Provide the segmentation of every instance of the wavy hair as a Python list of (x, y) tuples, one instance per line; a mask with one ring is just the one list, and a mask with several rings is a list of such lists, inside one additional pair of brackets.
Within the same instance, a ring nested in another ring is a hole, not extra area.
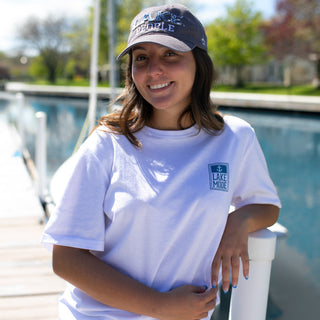
[[(192, 120), (198, 127), (199, 131), (202, 129), (212, 135), (219, 133), (224, 127), (224, 119), (212, 102), (210, 96), (210, 92), (215, 76), (214, 66), (211, 59), (206, 51), (196, 47), (192, 50), (196, 64), (196, 73), (191, 95), (191, 103), (180, 116), (177, 124), (183, 129), (181, 122), (185, 115), (190, 116)], [(115, 101), (121, 101), (123, 107), (120, 111), (107, 115), (101, 117), (98, 121), (98, 126), (101, 125), (105, 126), (113, 132), (117, 134), (122, 134), (135, 146), (141, 148), (141, 144), (134, 134), (143, 128), (150, 121), (153, 111), (153, 107), (142, 96), (137, 89), (132, 78), (132, 54), (130, 51), (127, 63), (125, 88), (124, 93), (119, 96)]]

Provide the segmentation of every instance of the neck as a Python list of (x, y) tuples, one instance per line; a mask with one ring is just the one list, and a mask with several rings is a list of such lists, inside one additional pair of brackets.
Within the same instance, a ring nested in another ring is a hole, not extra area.
[(182, 118), (180, 124), (179, 121), (179, 115), (175, 116), (169, 113), (162, 112), (158, 110), (154, 110), (153, 114), (149, 122), (148, 121), (148, 126), (155, 129), (162, 130), (179, 130), (186, 129), (192, 126), (194, 123), (191, 118), (189, 114), (187, 114)]

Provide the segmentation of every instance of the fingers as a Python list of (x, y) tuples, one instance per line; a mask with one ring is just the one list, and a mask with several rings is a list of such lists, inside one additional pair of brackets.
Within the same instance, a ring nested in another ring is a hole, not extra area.
[[(214, 288), (199, 287), (194, 287), (192, 291), (194, 293), (196, 293), (198, 302), (197, 303), (199, 310), (198, 308), (199, 313), (197, 314), (197, 318), (202, 319), (207, 317), (209, 312), (215, 308), (216, 304), (217, 297), (218, 287)], [(203, 288), (205, 289), (204, 291), (200, 292)]]
[[(215, 308), (216, 304), (217, 295), (218, 287), (214, 288), (211, 288), (202, 294), (203, 300), (205, 304), (204, 307), (204, 311), (206, 314), (211, 310)], [(202, 316), (201, 318), (203, 318)]]
[(220, 267), (222, 261), (221, 257), (218, 252), (217, 252), (214, 258), (212, 263), (211, 274), (212, 288), (216, 288), (218, 285), (218, 279), (219, 275)]
[(248, 252), (244, 250), (239, 257), (239, 255), (235, 255), (231, 257), (226, 255), (222, 258), (218, 256), (216, 256), (212, 264), (212, 283), (213, 287), (216, 287), (218, 282), (218, 278), (220, 267), (221, 265), (222, 281), (222, 290), (226, 293), (228, 292), (230, 283), (230, 273), (231, 275), (231, 283), (234, 289), (238, 285), (240, 266), (240, 259), (241, 259), (243, 271), (243, 275), (246, 280), (249, 276), (249, 259)]
[(227, 293), (229, 289), (230, 279), (231, 262), (231, 258), (227, 257), (223, 257), (225, 258), (222, 261), (222, 290), (225, 292), (223, 293)]
[(205, 291), (202, 295), (207, 302), (208, 302), (215, 298), (217, 294), (218, 290), (218, 287), (214, 287), (216, 288), (210, 288)]
[(222, 258), (218, 252), (217, 253), (212, 264), (212, 285), (213, 287), (217, 287), (218, 283), (218, 279), (220, 268), (221, 265), (222, 281), (222, 289), (225, 293), (228, 292), (229, 288), (230, 278), (231, 262), (231, 258), (226, 253)]
[(207, 317), (209, 312), (214, 308), (216, 304), (217, 292), (218, 288), (209, 288), (209, 289), (205, 286), (184, 285), (173, 289), (165, 293), (164, 296), (165, 302), (162, 304), (166, 307), (162, 311), (164, 316), (160, 319), (182, 319), (186, 320), (191, 319), (202, 319)]
[(245, 252), (241, 257), (243, 270), (243, 274), (244, 278), (248, 280), (249, 276), (249, 259), (248, 252)]
[(232, 281), (231, 279), (232, 287), (235, 288), (236, 288), (238, 284), (239, 271), (240, 267), (240, 260), (238, 256), (231, 258), (232, 270)]
[(205, 286), (200, 286), (188, 285), (184, 286), (189, 289), (188, 290), (188, 291), (194, 293), (198, 294), (203, 293), (207, 290), (207, 287)]

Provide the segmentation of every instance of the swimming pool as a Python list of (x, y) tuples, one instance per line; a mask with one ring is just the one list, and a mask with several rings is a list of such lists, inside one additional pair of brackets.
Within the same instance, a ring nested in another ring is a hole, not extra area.
[[(222, 112), (238, 116), (246, 120), (254, 127), (268, 163), (270, 174), (278, 190), (283, 206), (280, 215), (279, 222), (289, 229), (289, 238), (278, 241), (277, 255), (273, 264), (270, 287), (270, 305), (267, 319), (296, 320), (304, 318), (308, 320), (318, 319), (320, 312), (320, 167), (320, 115), (312, 115), (292, 113), (287, 112), (283, 113), (278, 112), (221, 108)], [(36, 126), (34, 116), (34, 111), (43, 111), (47, 114), (48, 128), (48, 172), (49, 178), (66, 158), (71, 155), (80, 132), (87, 110), (87, 101), (83, 99), (72, 99), (28, 96), (26, 99), (27, 105), (24, 111), (25, 127), (27, 135), (27, 146), (31, 154), (34, 155), (34, 135)], [(13, 118), (17, 116), (17, 107), (0, 101), (0, 115), (4, 117)], [(106, 111), (106, 102), (99, 101), (97, 108), (99, 116)]]

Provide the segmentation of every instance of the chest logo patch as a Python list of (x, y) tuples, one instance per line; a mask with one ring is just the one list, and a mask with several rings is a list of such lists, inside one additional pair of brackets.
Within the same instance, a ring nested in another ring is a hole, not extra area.
[(227, 163), (213, 163), (215, 164), (210, 164), (208, 165), (209, 173), (209, 179), (210, 189), (213, 190), (226, 191), (226, 193), (229, 189), (229, 164)]

